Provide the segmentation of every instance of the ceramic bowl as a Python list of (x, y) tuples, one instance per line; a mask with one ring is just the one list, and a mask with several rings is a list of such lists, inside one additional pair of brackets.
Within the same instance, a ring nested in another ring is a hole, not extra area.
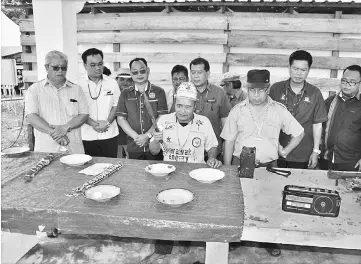
[(191, 191), (184, 189), (167, 189), (158, 193), (156, 197), (158, 201), (160, 203), (168, 205), (172, 207), (179, 207), (190, 202), (194, 199), (194, 195)]
[(175, 166), (169, 164), (157, 163), (158, 164), (154, 164), (146, 166), (145, 171), (149, 173), (150, 173), (156, 177), (164, 177), (168, 175), (170, 173), (175, 171)]
[(26, 146), (22, 146), (24, 147), (14, 147), (6, 149), (2, 151), (2, 155), (4, 155), (8, 157), (17, 157), (22, 155), (30, 151), (30, 148)]
[(83, 154), (71, 154), (73, 155), (68, 155), (61, 158), (60, 157), (60, 162), (69, 166), (80, 166), (85, 164), (89, 162), (92, 158), (91, 156)]
[(190, 177), (202, 183), (206, 183), (210, 184), (215, 182), (225, 177), (225, 173), (224, 172), (217, 169), (209, 168), (202, 168), (194, 170), (190, 172), (189, 173)]
[(89, 199), (91, 199), (98, 202), (106, 202), (120, 194), (120, 188), (116, 186), (110, 185), (98, 185), (96, 186), (91, 188), (85, 191), (85, 196)]

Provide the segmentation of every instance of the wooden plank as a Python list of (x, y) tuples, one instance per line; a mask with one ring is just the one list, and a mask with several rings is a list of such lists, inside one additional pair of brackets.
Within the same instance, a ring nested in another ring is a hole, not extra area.
[[(220, 53), (163, 53), (157, 52), (151, 53), (121, 52), (115, 52), (111, 53), (104, 53), (104, 62), (118, 62), (129, 63), (133, 58), (141, 56), (145, 58), (149, 62), (157, 62), (161, 63), (164, 62), (187, 63), (191, 62), (194, 58), (201, 57), (205, 58), (211, 63), (224, 63), (226, 60), (226, 54)], [(36, 62), (36, 55), (32, 54), (22, 54), (22, 62)], [(82, 62), (80, 53), (78, 59), (80, 63)]]
[(361, 41), (358, 39), (325, 37), (307, 37), (295, 36), (289, 37), (279, 36), (275, 36), (272, 33), (260, 35), (246, 35), (234, 33), (231, 33), (228, 40), (229, 46), (234, 47), (260, 48), (277, 49), (294, 49), (317, 50), (329, 50), (350, 51), (354, 52), (361, 51)]
[(144, 30), (166, 30), (173, 29), (171, 30), (180, 29), (225, 29), (227, 26), (227, 17), (221, 14), (215, 13), (197, 13), (197, 15), (186, 13), (155, 13), (141, 13), (130, 15), (122, 13), (123, 14), (99, 14), (95, 15), (85, 14), (77, 14), (78, 31), (89, 30), (137, 30), (135, 29)]
[(228, 264), (229, 243), (210, 242), (206, 242), (206, 251), (205, 264)]
[[(118, 33), (110, 32), (100, 32), (94, 33), (86, 32), (78, 32), (77, 36), (78, 40), (78, 44), (85, 43), (101, 44), (106, 43), (136, 44), (205, 44), (222, 45), (227, 43), (227, 35), (220, 33), (193, 33), (177, 32), (175, 35), (175, 32), (122, 32)], [(35, 35), (31, 35), (27, 36), (23, 35), (21, 37), (21, 45), (35, 45)]]
[[(90, 179), (87, 175), (78, 174), (80, 167), (69, 167), (62, 164), (56, 159), (35, 176), (31, 183), (24, 183), (21, 172), (12, 180), (2, 183), (2, 228), (6, 228), (13, 232), (32, 233), (37, 229), (39, 224), (44, 224), (46, 232), (52, 227), (57, 227), (64, 234), (100, 234), (127, 237), (140, 237), (152, 239), (180, 240), (216, 242), (232, 242), (239, 241), (242, 230), (242, 196), (236, 169), (225, 165), (219, 169), (225, 172), (226, 177), (214, 184), (204, 184), (196, 182), (188, 176), (189, 172), (194, 169), (206, 167), (206, 164), (196, 164), (174, 163), (177, 169), (173, 176), (169, 180), (159, 179), (145, 172), (144, 168), (156, 161), (121, 160), (124, 165), (122, 169), (103, 181), (102, 184), (112, 184), (121, 188), (121, 195), (106, 203), (97, 203), (82, 196), (75, 198), (66, 196), (74, 187), (79, 186)], [(156, 196), (159, 191), (175, 187), (188, 189), (194, 193), (195, 199), (190, 203), (178, 208), (171, 208), (157, 202)], [(30, 153), (31, 160), (21, 160), (22, 163), (33, 164), (39, 160), (39, 153)], [(94, 157), (92, 162), (104, 162), (117, 163), (121, 159), (100, 158)], [(15, 159), (0, 162), (13, 163), (6, 168), (19, 168), (20, 160)], [(2, 169), (2, 178), (14, 177), (14, 172), (9, 169)]]
[[(242, 240), (253, 241), (260, 241), (274, 243), (336, 248), (361, 249), (361, 228), (360, 230), (361, 222), (361, 194), (356, 192), (351, 192), (346, 189), (347, 183), (345, 180), (339, 180), (339, 185), (335, 187), (334, 180), (327, 179), (327, 171), (311, 170), (303, 170), (291, 169), (292, 174), (287, 178), (267, 172), (265, 168), (260, 168), (255, 170), (255, 179), (241, 179), (241, 182), (244, 195), (245, 211), (245, 219)], [(340, 212), (338, 218), (322, 217), (286, 212), (282, 211), (281, 205), (282, 201), (282, 192), (285, 185), (295, 185), (309, 187), (328, 188), (326, 189), (337, 190), (342, 198)]]
[[(331, 69), (330, 76), (332, 78), (337, 78), (338, 72), (338, 70), (336, 69)], [(340, 50), (336, 48), (332, 50), (332, 57), (339, 57), (339, 54)], [(335, 15), (335, 19), (340, 19), (342, 16), (342, 11), (336, 11)], [(332, 35), (335, 39), (339, 39), (341, 34), (337, 33), (336, 33)], [(361, 42), (360, 40), (359, 42)]]
[(361, 34), (361, 28), (354, 25), (361, 23), (361, 18), (360, 20), (348, 19), (331, 19), (309, 18), (287, 18), (269, 17), (259, 18), (245, 17), (247, 18), (239, 17), (229, 17), (229, 30), (248, 30), (253, 31), (257, 30), (280, 31), (312, 32), (346, 33), (350, 33)]
[[(120, 43), (113, 43), (113, 52), (120, 52)], [(116, 71), (120, 68), (121, 64), (118, 62), (114, 62), (113, 65), (114, 71)]]
[[(227, 56), (227, 61), (229, 65), (236, 66), (248, 66), (253, 65), (256, 67), (288, 67), (289, 60), (289, 55), (264, 54), (257, 54), (235, 53), (228, 53)], [(323, 57), (319, 56), (317, 57), (313, 57), (313, 63), (311, 67), (321, 69), (344, 69), (348, 66), (354, 64), (361, 65), (361, 58), (352, 58), (344, 57), (340, 58), (332, 57)]]

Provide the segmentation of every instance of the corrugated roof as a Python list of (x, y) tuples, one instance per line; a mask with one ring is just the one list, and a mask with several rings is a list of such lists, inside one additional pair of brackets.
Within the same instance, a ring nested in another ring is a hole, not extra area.
[(90, 0), (86, 3), (92, 4), (96, 3), (100, 4), (115, 3), (120, 3), (118, 4), (125, 3), (176, 3), (197, 2), (235, 2), (262, 3), (315, 3), (332, 4), (357, 3), (361, 3), (361, 0)]

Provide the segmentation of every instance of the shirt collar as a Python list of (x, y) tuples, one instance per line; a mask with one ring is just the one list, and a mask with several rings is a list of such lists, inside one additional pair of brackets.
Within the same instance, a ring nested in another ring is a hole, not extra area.
[[(241, 107), (242, 106), (246, 106), (250, 104), (249, 97), (247, 96), (248, 97), (244, 100), (240, 102)], [(274, 105), (275, 103), (275, 101), (269, 96), (267, 96), (267, 104)]]
[[(309, 89), (309, 85), (305, 80), (304, 82), (304, 86), (301, 90), (299, 94), (301, 94), (303, 91), (307, 93)], [(290, 77), (286, 83), (286, 89), (288, 89), (292, 92), (294, 93), (294, 92), (291, 87), (290, 85), (291, 79)]]
[[(85, 77), (86, 75), (85, 79), (88, 81), (92, 81), (93, 82), (86, 73)], [(104, 76), (102, 73), (100, 80), (103, 81), (104, 80)]]
[[(360, 100), (361, 98), (361, 91), (360, 91), (352, 97), (348, 99), (357, 98), (355, 99)], [(340, 93), (339, 91), (339, 96), (343, 101), (347, 101), (343, 98), (342, 94), (343, 95), (342, 91)]]
[[(134, 87), (135, 91), (139, 92), (139, 90), (136, 83), (134, 83)], [(145, 92), (149, 90), (148, 89), (150, 85), (150, 84), (148, 81), (146, 88), (145, 87)]]
[(44, 86), (49, 85), (54, 87), (59, 90), (66, 87), (72, 87), (69, 81), (66, 79), (65, 83), (60, 88), (56, 88), (50, 81), (47, 77), (45, 80), (45, 82)]

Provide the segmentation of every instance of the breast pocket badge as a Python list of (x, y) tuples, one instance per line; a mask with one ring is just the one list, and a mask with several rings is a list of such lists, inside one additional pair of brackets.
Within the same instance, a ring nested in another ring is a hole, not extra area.
[(201, 139), (199, 137), (195, 137), (192, 141), (192, 143), (193, 147), (197, 148), (200, 147), (201, 143)]

